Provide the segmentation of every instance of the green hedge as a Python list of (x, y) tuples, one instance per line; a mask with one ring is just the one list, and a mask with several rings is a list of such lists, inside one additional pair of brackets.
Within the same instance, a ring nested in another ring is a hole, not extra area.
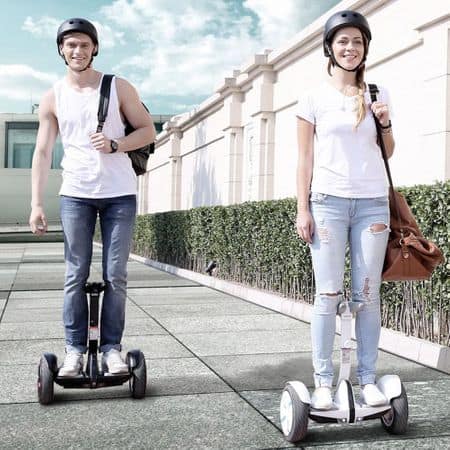
[[(273, 201), (249, 202), (237, 205), (194, 208), (188, 211), (176, 211), (138, 216), (132, 252), (158, 261), (203, 273), (210, 259), (218, 262), (218, 277), (224, 279), (275, 292), (310, 303), (313, 302), (314, 285), (308, 246), (298, 239), (295, 229), (296, 203), (294, 198)], [(401, 189), (411, 207), (425, 236), (435, 241), (444, 252), (447, 262), (436, 270), (430, 281), (409, 283), (382, 283), (382, 318), (384, 326), (416, 336), (449, 345), (450, 292), (449, 271), (450, 252), (448, 243), (450, 234), (448, 219), (450, 214), (448, 202), (450, 187), (450, 182), (431, 185), (422, 185)], [(350, 281), (346, 279), (346, 291)]]

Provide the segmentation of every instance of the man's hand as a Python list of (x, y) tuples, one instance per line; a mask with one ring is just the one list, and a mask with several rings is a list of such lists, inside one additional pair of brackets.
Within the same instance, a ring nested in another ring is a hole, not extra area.
[(48, 225), (46, 217), (44, 211), (42, 207), (38, 206), (39, 207), (33, 207), (30, 216), (29, 222), (32, 233), (38, 235), (42, 235), (46, 233)]
[(94, 149), (99, 151), (103, 153), (111, 153), (111, 140), (105, 137), (103, 133), (101, 132), (99, 133), (94, 133), (90, 134), (91, 145), (92, 144), (94, 148)]

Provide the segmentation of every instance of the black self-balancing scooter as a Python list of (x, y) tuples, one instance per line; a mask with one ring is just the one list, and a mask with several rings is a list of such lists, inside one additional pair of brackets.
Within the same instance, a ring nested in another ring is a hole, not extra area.
[(58, 377), (58, 366), (56, 354), (44, 353), (39, 361), (37, 388), (39, 402), (44, 405), (51, 403), (54, 398), (54, 383), (66, 388), (87, 388), (94, 389), (102, 387), (117, 386), (129, 381), (129, 386), (132, 397), (137, 399), (145, 397), (147, 379), (146, 374), (146, 364), (143, 353), (139, 350), (132, 350), (127, 353), (126, 360), (129, 369), (128, 373), (110, 374), (104, 363), (100, 369), (98, 364), (99, 314), (99, 302), (100, 294), (105, 288), (104, 283), (86, 283), (85, 290), (89, 297), (89, 342), (86, 366), (80, 374), (72, 377)]
[(340, 303), (337, 311), (341, 318), (341, 353), (339, 378), (333, 406), (330, 410), (319, 410), (312, 408), (310, 395), (305, 384), (299, 381), (291, 381), (286, 384), (282, 394), (280, 406), (280, 418), (282, 431), (287, 441), (295, 443), (300, 441), (306, 436), (309, 419), (321, 423), (358, 423), (365, 420), (380, 418), (384, 428), (392, 434), (402, 434), (406, 432), (408, 420), (408, 402), (405, 389), (398, 375), (384, 375), (377, 381), (377, 386), (388, 400), (388, 404), (375, 407), (356, 401), (350, 379), (352, 342), (351, 341), (351, 327), (353, 314), (357, 314), (363, 307), (361, 303), (345, 300)]

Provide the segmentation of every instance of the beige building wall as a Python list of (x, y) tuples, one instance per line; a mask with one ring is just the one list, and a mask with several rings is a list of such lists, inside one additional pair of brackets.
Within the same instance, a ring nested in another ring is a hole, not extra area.
[(433, 0), (427, 3), (420, 0), (344, 0), (281, 47), (255, 55), (238, 70), (230, 70), (230, 77), (225, 78), (212, 96), (194, 110), (172, 118), (159, 136), (156, 153), (150, 157), (149, 170), (141, 184), (148, 187), (140, 190), (140, 213), (190, 208), (194, 206), (235, 203), (250, 200), (277, 199), (295, 195), (295, 180), (297, 156), (295, 110), (299, 93), (327, 80), (326, 63), (322, 48), (322, 31), (326, 20), (335, 10), (356, 9), (368, 17), (373, 36), (368, 59), (366, 81), (383, 85), (389, 90), (393, 107), (394, 133), (397, 145), (390, 165), (396, 185), (410, 185), (450, 179), (450, 6), (448, 0)]

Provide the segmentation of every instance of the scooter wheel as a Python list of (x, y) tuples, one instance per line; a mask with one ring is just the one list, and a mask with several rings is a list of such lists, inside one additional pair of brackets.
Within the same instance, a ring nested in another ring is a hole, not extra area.
[(398, 435), (399, 434), (403, 434), (406, 432), (408, 423), (408, 402), (406, 392), (404, 388), (403, 384), (401, 384), (401, 392), (400, 396), (395, 398), (391, 400), (391, 408), (386, 414), (381, 417), (381, 422), (383, 426), (389, 433)]
[(146, 364), (144, 356), (142, 352), (138, 350), (133, 350), (128, 352), (126, 357), (129, 368), (131, 375), (129, 382), (129, 386), (131, 394), (133, 398), (140, 399), (145, 397), (147, 381)]
[(286, 440), (289, 442), (295, 443), (302, 440), (305, 436), (307, 432), (310, 404), (303, 403), (295, 390), (292, 386), (287, 385), (283, 391), (280, 404), (280, 419), (282, 430)]
[(51, 354), (46, 354), (41, 357), (38, 368), (38, 378), (37, 383), (38, 399), (40, 404), (44, 405), (48, 405), (53, 401), (54, 397), (54, 382), (55, 370), (57, 370), (57, 365), (56, 356)]

